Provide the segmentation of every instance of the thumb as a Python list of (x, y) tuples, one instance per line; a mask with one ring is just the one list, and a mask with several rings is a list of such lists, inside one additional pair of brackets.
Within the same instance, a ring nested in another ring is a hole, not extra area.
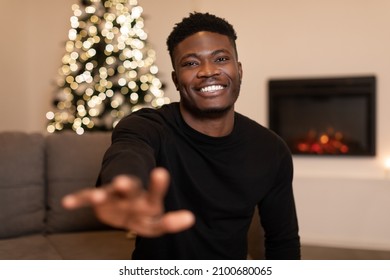
[(195, 221), (195, 217), (193, 213), (191, 211), (185, 210), (179, 210), (175, 211), (169, 212), (162, 217), (161, 222), (162, 231), (166, 232), (167, 233), (175, 233), (183, 231), (189, 228), (194, 225)]

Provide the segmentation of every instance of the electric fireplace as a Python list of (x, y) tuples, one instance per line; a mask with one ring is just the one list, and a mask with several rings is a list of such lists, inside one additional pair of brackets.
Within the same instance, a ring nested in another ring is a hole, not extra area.
[(269, 128), (274, 131), (284, 139), (293, 154), (298, 155), (318, 155), (375, 156), (375, 148), (376, 84), (376, 80), (374, 76), (358, 77), (319, 78), (305, 79), (273, 79), (268, 82), (269, 106)]

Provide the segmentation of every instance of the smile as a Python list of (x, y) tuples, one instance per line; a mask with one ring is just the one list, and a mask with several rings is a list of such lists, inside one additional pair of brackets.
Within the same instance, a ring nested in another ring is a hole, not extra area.
[(225, 87), (221, 85), (212, 85), (210, 86), (204, 87), (200, 89), (200, 92), (206, 93), (207, 92), (215, 92), (213, 91), (223, 90)]

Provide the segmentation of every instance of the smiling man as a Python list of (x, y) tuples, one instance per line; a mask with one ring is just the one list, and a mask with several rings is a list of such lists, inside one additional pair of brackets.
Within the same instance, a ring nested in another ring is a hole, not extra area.
[(181, 98), (179, 103), (173, 103), (156, 110), (143, 109), (124, 118), (116, 127), (112, 136), (112, 144), (104, 156), (99, 182), (103, 186), (95, 190), (87, 190), (65, 197), (63, 203), (68, 209), (90, 205), (102, 221), (110, 225), (135, 231), (137, 238), (133, 259), (245, 259), (247, 255), (247, 232), (256, 206), (258, 206), (261, 222), (265, 232), (266, 259), (300, 259), (300, 246), (296, 213), (292, 188), (293, 169), (291, 155), (284, 142), (276, 135), (264, 127), (234, 110), (234, 105), (239, 95), (242, 76), (242, 66), (238, 59), (236, 44), (236, 34), (232, 26), (225, 20), (207, 13), (193, 13), (176, 25), (168, 38), (167, 43), (173, 67), (172, 78)]
[[(242, 76), (242, 71), (241, 64), (238, 60), (235, 46), (227, 36), (208, 31), (200, 31), (186, 38), (171, 51), (173, 66), (175, 70), (172, 74), (172, 78), (181, 97), (180, 107), (181, 113), (184, 119), (190, 126), (199, 131), (211, 136), (224, 136), (231, 132), (233, 126), (234, 116), (234, 105), (239, 95)], [(171, 45), (172, 36), (168, 42)], [(219, 129), (215, 130), (217, 126)]]

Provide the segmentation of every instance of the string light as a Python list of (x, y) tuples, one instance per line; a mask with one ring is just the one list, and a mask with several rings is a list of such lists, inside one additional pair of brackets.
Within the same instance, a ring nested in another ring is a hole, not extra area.
[(80, 135), (86, 131), (95, 130), (112, 130), (121, 118), (130, 113), (145, 107), (157, 108), (171, 101), (164, 96), (163, 83), (157, 78), (158, 68), (155, 64), (156, 54), (147, 44), (147, 34), (144, 30), (143, 10), (136, 0), (90, 0), (72, 5), (73, 14), (70, 18), (70, 28), (68, 34), (68, 40), (65, 45), (65, 53), (61, 60), (62, 65), (59, 69), (59, 76), (57, 80), (58, 90), (54, 102), (56, 109), (47, 113), (46, 117), (48, 121), (47, 130), (50, 133), (70, 128)]

